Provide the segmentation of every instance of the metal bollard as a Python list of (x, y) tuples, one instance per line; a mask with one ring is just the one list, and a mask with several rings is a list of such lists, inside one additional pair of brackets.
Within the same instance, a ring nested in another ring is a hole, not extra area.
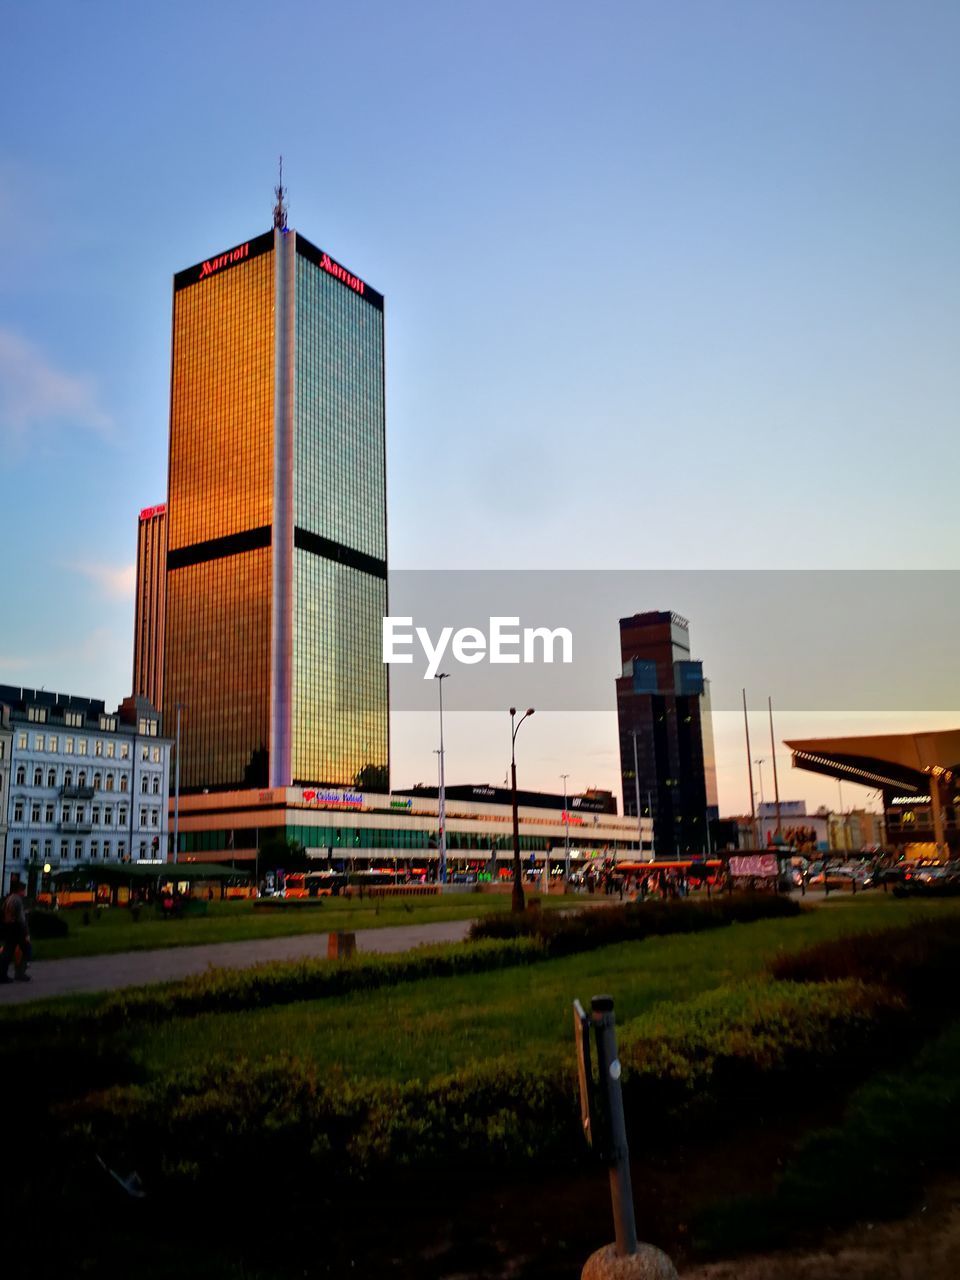
[[(676, 1280), (677, 1273), (670, 1259), (657, 1247), (637, 1241), (627, 1138), (621, 1084), (621, 1068), (617, 1048), (613, 999), (605, 994), (591, 998), (591, 1013), (587, 1015), (578, 1001), (573, 1001), (583, 1130), (588, 1143), (599, 1145), (601, 1155), (608, 1167), (616, 1242), (593, 1253), (583, 1268), (580, 1280)], [(598, 1083), (594, 1088), (590, 1062), (590, 1030), (596, 1039)]]
[(599, 1078), (606, 1133), (605, 1153), (608, 1164), (617, 1253), (623, 1256), (636, 1253), (637, 1241), (628, 1148), (621, 1085), (621, 1066), (617, 1053), (614, 1007), (612, 996), (600, 995), (591, 998), (592, 1020), (596, 1037)]

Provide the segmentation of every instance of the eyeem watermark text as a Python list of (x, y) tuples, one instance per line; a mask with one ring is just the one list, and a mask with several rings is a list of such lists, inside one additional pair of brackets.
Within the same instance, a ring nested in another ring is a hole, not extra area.
[(409, 616), (385, 616), (382, 620), (382, 661), (388, 664), (412, 664), (414, 660), (413, 644), (418, 643), (426, 663), (423, 679), (428, 680), (434, 678), (448, 649), (455, 660), (466, 665), (473, 665), (486, 661), (493, 664), (573, 663), (573, 636), (568, 628), (520, 627), (520, 617), (495, 616), (489, 618), (488, 632), (474, 627), (453, 628), (449, 626), (441, 628), (435, 642), (425, 627), (413, 627), (413, 618)]

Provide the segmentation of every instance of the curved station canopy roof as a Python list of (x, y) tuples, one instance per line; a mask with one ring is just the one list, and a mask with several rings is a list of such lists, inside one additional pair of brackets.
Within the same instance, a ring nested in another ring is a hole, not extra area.
[(929, 789), (930, 775), (960, 775), (960, 729), (915, 733), (874, 735), (785, 741), (793, 754), (794, 766), (831, 777), (869, 787), (921, 793)]

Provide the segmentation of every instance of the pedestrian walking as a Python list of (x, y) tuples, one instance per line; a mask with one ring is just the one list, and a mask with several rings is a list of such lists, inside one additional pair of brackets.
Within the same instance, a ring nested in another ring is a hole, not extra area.
[[(26, 971), (31, 955), (31, 943), (24, 901), (25, 886), (22, 882), (18, 882), (3, 901), (2, 912), (2, 950), (0, 950), (0, 982), (9, 982), (9, 966), (13, 961), (16, 979), (22, 981), (30, 981)], [(16, 959), (18, 950), (20, 959)]]

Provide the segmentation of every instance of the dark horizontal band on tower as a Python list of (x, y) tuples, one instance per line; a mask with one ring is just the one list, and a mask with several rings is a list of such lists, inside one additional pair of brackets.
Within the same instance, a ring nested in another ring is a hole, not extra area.
[(313, 533), (299, 527), (294, 528), (294, 543), (295, 547), (385, 580), (387, 576), (387, 562)]
[(271, 546), (271, 525), (266, 525), (168, 551), (167, 558), (167, 570), (174, 570)]
[[(175, 570), (271, 546), (272, 526), (265, 526), (171, 550), (167, 554), (167, 570)], [(294, 545), (299, 549), (385, 580), (387, 576), (387, 562), (296, 526), (294, 530)]]

